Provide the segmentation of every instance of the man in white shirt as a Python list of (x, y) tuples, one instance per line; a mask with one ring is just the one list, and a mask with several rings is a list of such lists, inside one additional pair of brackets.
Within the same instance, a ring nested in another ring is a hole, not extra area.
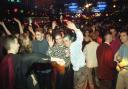
[(82, 47), (83, 35), (81, 31), (79, 30), (81, 29), (77, 29), (74, 23), (73, 23), (69, 21), (67, 21), (67, 26), (68, 28), (73, 30), (75, 33), (76, 35), (76, 39), (73, 43), (72, 41), (72, 37), (71, 39), (70, 35), (64, 37), (64, 42), (65, 46), (69, 47), (70, 49), (70, 53), (71, 63), (73, 67), (74, 73), (74, 89), (85, 89), (86, 80), (87, 72), (86, 74), (86, 69), (85, 56), (82, 51)]

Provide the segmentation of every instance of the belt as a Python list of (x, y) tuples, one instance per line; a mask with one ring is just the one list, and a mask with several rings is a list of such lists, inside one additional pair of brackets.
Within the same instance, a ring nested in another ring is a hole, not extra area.
[(49, 73), (53, 70), (50, 69), (46, 69), (48, 70), (40, 71), (39, 70), (37, 71), (35, 72), (42, 73)]

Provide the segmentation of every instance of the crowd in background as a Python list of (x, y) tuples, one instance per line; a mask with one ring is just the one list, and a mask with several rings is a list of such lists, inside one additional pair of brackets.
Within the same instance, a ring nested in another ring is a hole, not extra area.
[[(56, 58), (63, 59), (64, 63), (63, 62), (55, 63), (57, 62), (43, 63), (37, 62), (35, 61), (29, 64), (29, 61), (35, 60), (34, 57), (29, 60), (27, 64), (30, 68), (27, 67), (21, 68), (21, 66), (17, 67), (17, 73), (14, 73), (14, 80), (17, 79), (14, 83), (15, 88), (6, 87), (4, 86), (9, 86), (10, 82), (8, 81), (0, 84), (0, 85), (5, 87), (1, 89), (85, 89), (89, 87), (91, 89), (128, 89), (128, 24), (126, 23), (119, 27), (119, 24), (115, 23), (111, 21), (98, 21), (90, 23), (84, 23), (80, 20), (77, 21), (73, 19), (67, 19), (53, 20), (48, 21), (48, 24), (44, 25), (36, 23), (29, 23), (28, 25), (24, 25), (19, 19), (15, 18), (14, 17), (15, 25), (17, 25), (13, 27), (14, 23), (10, 25), (17, 30), (10, 29), (6, 23), (2, 21), (0, 23), (1, 26), (0, 31), (0, 64), (4, 68), (2, 64), (5, 60), (10, 60), (6, 58), (9, 53), (8, 51), (11, 47), (16, 50), (17, 47), (6, 39), (12, 39), (11, 35), (16, 37), (13, 39), (17, 39), (20, 46), (19, 47), (17, 54), (24, 56), (26, 54), (39, 54), (47, 56)], [(27, 71), (24, 76), (19, 76), (22, 78), (16, 78), (21, 72), (19, 70)], [(17, 82), (22, 81), (24, 77), (25, 82)], [(9, 69), (6, 73), (10, 74)], [(23, 62), (19, 65), (24, 65)], [(7, 85), (1, 85), (3, 84), (9, 84)], [(39, 60), (39, 58), (36, 59)], [(17, 60), (18, 62), (18, 57)]]

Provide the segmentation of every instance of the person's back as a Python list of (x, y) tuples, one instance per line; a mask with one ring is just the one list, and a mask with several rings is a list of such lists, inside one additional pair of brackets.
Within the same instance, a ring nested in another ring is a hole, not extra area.
[(0, 89), (13, 89), (14, 87), (14, 65), (13, 58), (12, 54), (8, 54), (8, 56), (7, 54), (1, 62), (0, 65)]
[(97, 52), (98, 66), (98, 74), (100, 79), (113, 80), (114, 77), (113, 70), (116, 66), (116, 64), (113, 60), (114, 56), (112, 52), (112, 50), (108, 44), (104, 43), (102, 44), (98, 47)]
[(20, 54), (22, 55), (17, 54), (19, 49), (19, 45), (18, 40), (17, 38), (13, 36), (8, 36), (10, 37), (7, 37), (4, 43), (4, 46), (7, 51), (8, 54), (5, 57), (2, 61), (0, 65), (0, 89), (29, 89), (26, 86), (26, 78), (25, 76), (29, 68), (32, 64), (36, 62), (37, 63), (42, 63), (46, 62), (46, 63), (50, 61), (50, 57), (42, 54)]
[[(31, 68), (34, 63), (49, 63), (50, 61), (49, 62), (50, 57), (46, 55), (39, 54), (33, 53), (29, 54), (20, 54), (14, 55), (13, 60), (14, 60), (14, 64), (15, 78), (15, 88), (18, 89), (30, 89), (30, 84), (34, 84), (31, 82), (34, 80), (28, 80), (28, 78), (31, 74), (31, 70), (32, 71), (34, 70), (32, 69)], [(41, 60), (42, 58), (47, 59), (46, 61)], [(34, 85), (32, 88), (35, 89)], [(29, 83), (29, 87), (28, 85)]]
[(99, 45), (99, 44), (93, 41), (88, 44), (86, 46), (85, 51), (84, 49), (86, 56), (86, 61), (87, 67), (91, 68), (96, 67), (98, 66), (96, 54), (96, 51)]

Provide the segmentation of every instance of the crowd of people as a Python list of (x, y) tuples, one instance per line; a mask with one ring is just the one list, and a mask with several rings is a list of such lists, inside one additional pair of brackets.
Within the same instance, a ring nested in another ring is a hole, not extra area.
[(50, 22), (47, 26), (45, 25), (41, 25), (37, 23), (33, 24), (31, 23), (26, 26), (18, 19), (14, 17), (13, 21), (14, 20), (17, 25), (15, 29), (19, 29), (20, 30), (13, 31), (9, 28), (7, 26), (2, 20), (0, 23), (1, 26), (0, 31), (0, 89), (85, 89), (89, 87), (91, 89), (128, 89), (128, 29), (127, 25), (117, 30), (118, 24), (109, 23), (105, 23), (104, 21), (92, 23), (91, 24), (81, 23), (78, 21), (65, 19), (58, 21), (55, 20)]

